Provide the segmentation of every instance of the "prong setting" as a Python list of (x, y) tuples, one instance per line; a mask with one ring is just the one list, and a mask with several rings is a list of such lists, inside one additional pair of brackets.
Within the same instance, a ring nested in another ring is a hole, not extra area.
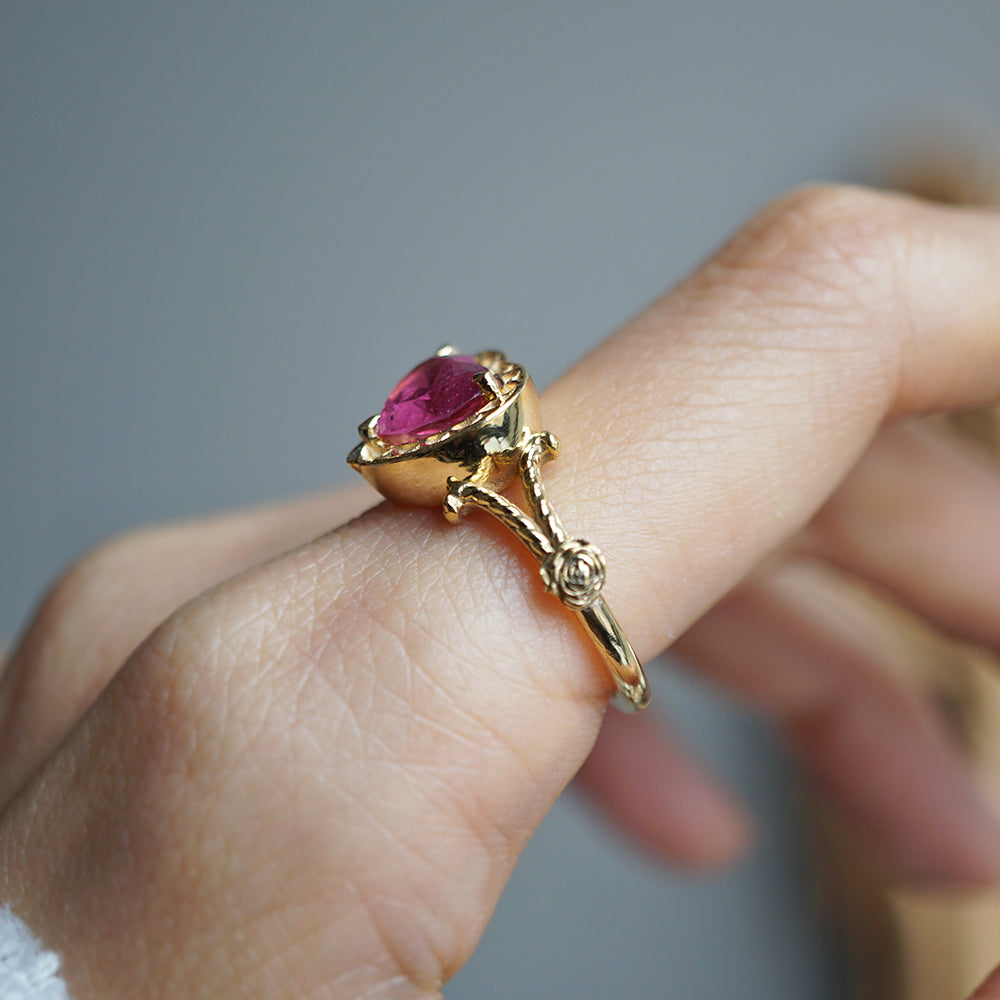
[(488, 369), (473, 376), (473, 381), (482, 388), (487, 397), (493, 401), (498, 401), (502, 398), (504, 390), (504, 386), (501, 380), (493, 371)]
[(360, 437), (364, 442), (371, 443), (379, 440), (377, 429), (379, 415), (375, 414), (359, 425), (358, 429)]

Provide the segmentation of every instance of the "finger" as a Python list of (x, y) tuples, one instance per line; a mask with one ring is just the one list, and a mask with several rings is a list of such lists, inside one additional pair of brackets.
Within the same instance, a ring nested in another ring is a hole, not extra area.
[[(0, 802), (9, 799), (84, 713), (129, 653), (169, 612), (215, 583), (290, 549), (360, 514), (379, 498), (365, 483), (359, 483), (324, 494), (190, 521), (154, 526), (112, 540), (85, 556), (50, 593), (44, 610), (29, 628), (16, 666), (0, 686)], [(612, 715), (580, 776), (595, 802), (640, 843), (680, 864), (701, 867), (725, 864), (746, 846), (747, 818), (715, 784), (647, 719), (628, 729)], [(89, 641), (81, 650), (76, 637), (82, 631)], [(0, 675), (6, 661), (0, 648)]]
[(894, 876), (926, 884), (978, 884), (998, 877), (1000, 826), (974, 785), (962, 757), (931, 705), (907, 683), (909, 652), (895, 630), (822, 571), (805, 564), (786, 563), (757, 576), (726, 597), (682, 637), (674, 648), (709, 676), (735, 690), (777, 719), (802, 763), (862, 831)]
[[(157, 940), (146, 960), (168, 986), (178, 949), (218, 936), (215, 863), (205, 844), (225, 842), (227, 859), (255, 858), (268, 843), (267, 883), (249, 900), (230, 887), (234, 921), (243, 903), (265, 913), (212, 954), (183, 955), (242, 984), (261, 982), (258, 957), (276, 933), (303, 942), (323, 983), (339, 969), (357, 969), (356, 994), (393, 980), (431, 994), (469, 955), (527, 838), (586, 756), (597, 734), (609, 687), (584, 636), (567, 624), (566, 612), (528, 582), (537, 568), (493, 522), (479, 517), (453, 529), (433, 510), (404, 510), (384, 504), (338, 531), (191, 602), (145, 642), (44, 776), (49, 803), (68, 797), (75, 760), (86, 760), (95, 805), (81, 817), (61, 814), (60, 842), (104, 832), (121, 840), (121, 814), (168, 835), (170, 856), (185, 858), (193, 875), (182, 888), (154, 863), (130, 886), (144, 904), (142, 919), (159, 927), (184, 908), (188, 941)], [(551, 496), (566, 522), (600, 541), (610, 560), (609, 598), (642, 658), (650, 658), (699, 617), (772, 549), (808, 520), (858, 458), (886, 416), (977, 403), (1000, 396), (1000, 221), (991, 215), (927, 207), (910, 200), (844, 189), (792, 195), (762, 215), (703, 269), (562, 378), (542, 400), (547, 426), (563, 439), (562, 455), (547, 474)], [(83, 965), (111, 968), (100, 933), (108, 918), (68, 930), (52, 882), (60, 857), (55, 849), (5, 877), (47, 885), (45, 916), (53, 942)], [(280, 820), (257, 807), (253, 824), (223, 826), (214, 791), (222, 786), (242, 802), (273, 802), (277, 789), (293, 788)], [(28, 795), (11, 812), (11, 823), (38, 823), (39, 802)], [(329, 941), (330, 899), (343, 906), (343, 938)], [(303, 829), (323, 831), (318, 844), (302, 840)], [(148, 720), (150, 712), (168, 728), (169, 740)], [(180, 802), (189, 822), (175, 823)]]
[(0, 681), (0, 806), (10, 798), (86, 711), (135, 647), (164, 619), (183, 603), (222, 580), (295, 547), (359, 514), (379, 498), (365, 483), (329, 493), (193, 521), (146, 528), (106, 543), (80, 560), (50, 591), (12, 654)]
[(689, 758), (650, 713), (635, 717), (615, 712), (606, 714), (597, 742), (578, 774), (580, 784), (613, 820), (637, 842), (655, 854), (692, 868), (711, 868), (727, 864), (745, 851), (751, 834), (747, 816), (733, 802), (731, 796), (710, 779), (703, 768)]
[(805, 533), (803, 547), (892, 593), (899, 601), (965, 641), (984, 644), (1000, 652), (1000, 616), (997, 612), (997, 596), (1000, 592), (1000, 468), (980, 451), (953, 435), (936, 429), (908, 424), (886, 429)]

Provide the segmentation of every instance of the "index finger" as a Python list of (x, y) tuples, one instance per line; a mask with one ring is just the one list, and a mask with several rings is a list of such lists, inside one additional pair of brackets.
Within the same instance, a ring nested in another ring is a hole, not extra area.
[(616, 564), (634, 568), (613, 578), (627, 605), (637, 602), (646, 614), (629, 628), (647, 654), (659, 650), (701, 614), (767, 552), (811, 517), (867, 446), (882, 422), (910, 414), (982, 404), (1000, 398), (1000, 213), (942, 208), (910, 198), (858, 189), (817, 187), (795, 192), (769, 207), (697, 272), (590, 355), (545, 395), (545, 414), (568, 445), (550, 475), (592, 537), (608, 540)]

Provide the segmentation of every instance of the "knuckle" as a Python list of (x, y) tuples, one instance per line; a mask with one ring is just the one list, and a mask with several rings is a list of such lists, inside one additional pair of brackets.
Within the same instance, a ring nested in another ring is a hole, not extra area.
[(920, 211), (914, 199), (846, 185), (813, 185), (795, 189), (776, 199), (739, 231), (707, 265), (704, 277), (730, 317), (739, 317), (735, 336), (754, 350), (777, 348), (785, 358), (807, 359), (808, 368), (832, 392), (865, 402), (864, 412), (873, 417), (889, 407), (898, 389), (903, 354), (914, 321), (904, 282), (923, 231)]
[(138, 713), (155, 720), (171, 752), (161, 755), (184, 773), (205, 775), (224, 771), (253, 747), (266, 746), (273, 733), (285, 731), (292, 721), (289, 707), (305, 682), (309, 635), (282, 621), (291, 599), (249, 580), (207, 591), (170, 615), (135, 648), (117, 679)]
[(905, 215), (905, 201), (896, 197), (849, 185), (809, 185), (789, 191), (768, 205), (745, 229), (742, 248), (750, 251), (750, 259), (808, 262), (814, 259), (836, 261), (853, 257), (879, 256), (892, 240)]
[(201, 746), (199, 721), (194, 702), (189, 696), (185, 672), (177, 669), (178, 658), (175, 643), (168, 636), (172, 627), (167, 625), (158, 630), (133, 653), (116, 679), (112, 694), (120, 715), (129, 719), (135, 727), (136, 742), (142, 752), (137, 755), (147, 776), (154, 772), (162, 779), (178, 773), (189, 779), (197, 771), (197, 757)]
[(202, 626), (181, 608), (154, 630), (130, 656), (119, 677), (120, 685), (136, 710), (169, 724), (165, 731), (178, 730), (189, 736), (196, 735), (198, 730), (210, 731), (224, 720), (209, 718), (210, 710), (224, 712), (228, 706), (218, 666), (218, 651), (214, 639), (216, 628), (211, 622)]
[(851, 317), (867, 320), (894, 302), (901, 263), (910, 250), (914, 228), (912, 200), (846, 185), (812, 185), (793, 190), (768, 205), (725, 246), (714, 262), (732, 276), (741, 290), (772, 304), (847, 309)]

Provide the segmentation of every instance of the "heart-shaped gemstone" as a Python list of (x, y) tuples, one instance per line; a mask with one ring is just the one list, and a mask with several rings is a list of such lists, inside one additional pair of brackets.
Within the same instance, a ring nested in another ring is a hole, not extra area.
[(449, 429), (474, 414), (489, 397), (473, 377), (487, 370), (471, 356), (446, 355), (432, 357), (416, 367), (397, 384), (383, 406), (377, 425), (378, 436), (392, 444), (416, 441)]

